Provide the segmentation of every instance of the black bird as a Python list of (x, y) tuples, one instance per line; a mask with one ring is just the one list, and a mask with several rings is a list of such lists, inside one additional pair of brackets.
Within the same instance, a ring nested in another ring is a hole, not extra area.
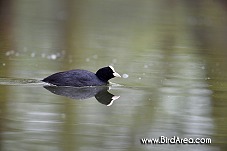
[(109, 84), (108, 80), (115, 77), (121, 77), (114, 69), (112, 66), (107, 66), (109, 67), (104, 67), (100, 69), (95, 73), (86, 70), (78, 69), (61, 72), (56, 73), (49, 76), (43, 79), (42, 81), (45, 82), (58, 86), (72, 86), (76, 87), (93, 86), (98, 86), (105, 85)]

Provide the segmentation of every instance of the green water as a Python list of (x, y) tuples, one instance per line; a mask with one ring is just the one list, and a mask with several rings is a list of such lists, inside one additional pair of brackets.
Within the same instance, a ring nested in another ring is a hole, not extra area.
[[(103, 0), (69, 1), (56, 0), (56, 1), (21, 0), (17, 1), (1, 2), (0, 23), (0, 125), (0, 150), (7, 151), (26, 151), (35, 150), (61, 151), (108, 150), (112, 151), (153, 150), (175, 150), (225, 151), (227, 146), (227, 71), (227, 47), (226, 38), (227, 32), (226, 5), (225, 1), (218, 1), (204, 0), (196, 2), (182, 1), (169, 1), (165, 0), (159, 1), (128, 1)], [(60, 89), (52, 88), (48, 90), (40, 80), (53, 73), (73, 69), (85, 69), (93, 72), (106, 65), (113, 65), (116, 71), (125, 78), (115, 78), (110, 81), (116, 84), (109, 87), (80, 90), (76, 88)], [(160, 136), (171, 137), (176, 136), (183, 138), (208, 138), (212, 140), (211, 144), (141, 144), (140, 138), (159, 138)], [(117, 99), (107, 106), (109, 97), (117, 96)], [(71, 96), (55, 94), (57, 92), (63, 92)], [(96, 95), (101, 91), (102, 95)]]

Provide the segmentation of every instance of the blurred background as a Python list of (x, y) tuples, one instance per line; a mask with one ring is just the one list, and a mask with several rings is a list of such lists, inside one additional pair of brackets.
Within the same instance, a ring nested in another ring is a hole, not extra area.
[[(139, 0), (35, 0), (1, 0), (0, 5), (0, 122), (0, 150), (4, 151), (45, 150), (51, 151), (94, 150), (100, 151), (105, 150), (115, 151), (120, 150), (128, 151), (137, 150), (175, 150), (225, 151), (227, 147), (227, 58), (227, 2), (223, 0), (190, 0)], [(53, 73), (61, 71), (80, 68), (96, 72), (99, 68), (108, 65), (113, 65), (116, 71), (121, 74), (123, 78), (116, 78), (110, 81), (123, 85), (119, 87), (113, 87), (110, 92), (121, 97), (108, 107), (97, 102), (94, 97), (83, 100), (77, 100), (53, 94), (38, 85), (21, 84), (8, 82), (14, 78), (20, 83), (29, 79), (39, 80)], [(156, 138), (162, 135), (168, 137), (177, 136), (181, 137), (204, 138), (212, 138), (212, 144), (194, 145), (141, 145), (140, 138)]]

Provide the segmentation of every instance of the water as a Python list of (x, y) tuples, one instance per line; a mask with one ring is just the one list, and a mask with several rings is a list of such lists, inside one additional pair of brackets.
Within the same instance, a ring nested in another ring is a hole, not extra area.
[[(145, 1), (72, 1), (28, 1), (22, 0), (18, 2), (2, 2), (0, 17), (1, 21), (0, 30), (1, 34), (0, 69), (0, 149), (5, 151), (36, 150), (64, 151), (76, 150), (80, 151), (89, 150), (108, 150), (112, 151), (127, 150), (179, 150), (226, 151), (227, 129), (226, 110), (227, 106), (226, 57), (226, 27), (227, 21), (225, 17), (227, 13), (224, 7), (226, 3), (206, 0), (195, 3), (186, 1), (159, 1), (155, 2)], [(84, 69), (95, 72), (100, 68), (108, 65), (113, 65), (116, 71), (121, 74), (122, 78), (115, 78), (110, 81), (114, 83), (110, 86), (81, 88), (63, 87), (55, 87), (49, 86), (39, 81), (53, 73), (73, 69)], [(162, 136), (170, 138), (176, 136), (183, 138), (208, 138), (212, 140), (211, 144), (171, 144), (141, 144), (141, 138), (158, 138)]]

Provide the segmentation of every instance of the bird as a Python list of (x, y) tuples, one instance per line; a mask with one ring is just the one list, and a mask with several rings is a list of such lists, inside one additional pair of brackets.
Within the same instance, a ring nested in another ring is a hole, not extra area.
[(96, 86), (100, 86), (107, 85), (109, 84), (109, 80), (115, 77), (121, 77), (120, 74), (117, 73), (113, 67), (114, 66), (109, 66), (101, 68), (95, 73), (85, 70), (81, 69), (77, 69), (66, 71), (55, 73), (47, 77), (42, 80), (43, 82), (48, 83), (52, 85), (59, 86), (70, 86), (77, 87)]

